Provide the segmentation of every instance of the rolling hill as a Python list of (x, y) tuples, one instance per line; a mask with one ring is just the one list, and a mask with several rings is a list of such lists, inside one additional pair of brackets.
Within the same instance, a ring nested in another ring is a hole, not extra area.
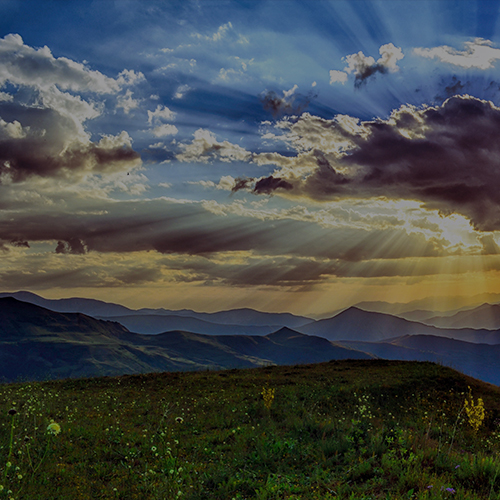
[(334, 344), (325, 339), (301, 334), (285, 327), (267, 336), (229, 335), (211, 336), (179, 331), (168, 332), (156, 335), (134, 334), (119, 323), (94, 319), (80, 313), (59, 313), (28, 303), (19, 301), (11, 297), (0, 298), (0, 379), (5, 381), (113, 375), (165, 371), (177, 371), (221, 368), (252, 367), (274, 364), (308, 363), (336, 359), (370, 359), (372, 355)]

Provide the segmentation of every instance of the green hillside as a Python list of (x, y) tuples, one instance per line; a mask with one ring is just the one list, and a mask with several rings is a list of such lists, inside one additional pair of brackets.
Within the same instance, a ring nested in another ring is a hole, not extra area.
[[(310, 365), (282, 366), (212, 372), (156, 373), (152, 374), (0, 385), (0, 499), (30, 500), (149, 499), (390, 499), (423, 498), (496, 499), (500, 493), (500, 434), (497, 429), (500, 415), (500, 389), (433, 363), (372, 360), (346, 360)], [(484, 401), (485, 419), (477, 418), (478, 430), (473, 429), (463, 403), (468, 400), (470, 409), (480, 409), (478, 397)]]

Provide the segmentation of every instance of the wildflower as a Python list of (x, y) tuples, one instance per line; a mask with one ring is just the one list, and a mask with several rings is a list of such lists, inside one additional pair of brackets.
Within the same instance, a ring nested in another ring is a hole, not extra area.
[(464, 407), (470, 424), (474, 431), (477, 432), (483, 421), (485, 417), (485, 413), (484, 404), (482, 398), (478, 398), (477, 403), (474, 403), (470, 386), (469, 388), (469, 399), (464, 400)]
[(9, 460), (6, 464), (7, 469), (8, 468), (12, 467), (12, 464)]
[(156, 446), (152, 446), (151, 449), (152, 452), (156, 452), (157, 449)]
[(61, 428), (60, 425), (55, 422), (53, 422), (49, 424), (47, 428), (47, 432), (52, 433), (50, 434), (56, 435), (60, 433), (61, 432)]
[(274, 388), (264, 387), (261, 393), (261, 394), (263, 398), (265, 407), (269, 410), (271, 408), (275, 395), (275, 390)]
[(183, 423), (183, 421), (184, 421), (182, 417), (176, 417), (175, 422), (181, 424), (179, 423)]
[(18, 474), (18, 476), (17, 476), (20, 481), (23, 477), (22, 474)]

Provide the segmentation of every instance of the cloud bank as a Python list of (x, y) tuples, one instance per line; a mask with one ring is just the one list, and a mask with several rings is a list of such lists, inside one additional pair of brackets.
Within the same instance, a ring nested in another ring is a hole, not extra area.
[(274, 164), (277, 168), (272, 175), (245, 184), (240, 181), (242, 188), (252, 187), (254, 193), (282, 192), (289, 196), (300, 196), (318, 201), (379, 198), (419, 201), (425, 208), (437, 209), (444, 215), (455, 213), (466, 216), (478, 231), (492, 231), (500, 229), (500, 191), (496, 188), (500, 183), (500, 109), (492, 103), (466, 95), (450, 98), (440, 106), (418, 108), (406, 105), (393, 112), (388, 119), (362, 122), (350, 117), (340, 115), (329, 121), (306, 113), (295, 121), (285, 120), (277, 124), (277, 128), (285, 132), (280, 138), (296, 150), (298, 156), (286, 157), (277, 153), (254, 155), (254, 161), (260, 164)]
[(102, 134), (100, 139), (92, 140), (91, 135), (86, 129), (86, 122), (101, 116), (104, 104), (98, 100), (105, 94), (117, 97), (117, 104), (127, 112), (137, 106), (129, 88), (121, 95), (122, 90), (143, 80), (145, 76), (132, 70), (124, 70), (114, 79), (67, 58), (55, 58), (48, 47), (35, 49), (24, 44), (21, 36), (12, 34), (0, 39), (0, 88), (7, 86), (11, 93), (3, 92), (0, 101), (0, 183), (20, 182), (30, 177), (59, 177), (79, 179), (88, 174), (99, 174), (129, 171), (140, 166), (140, 156), (133, 150), (131, 136), (124, 131), (114, 134)]

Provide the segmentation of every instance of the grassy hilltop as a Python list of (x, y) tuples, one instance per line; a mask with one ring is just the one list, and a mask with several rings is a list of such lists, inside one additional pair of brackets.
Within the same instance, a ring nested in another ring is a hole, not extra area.
[[(283, 366), (214, 372), (171, 373), (0, 385), (0, 499), (30, 500), (149, 499), (396, 499), (496, 499), (500, 497), (500, 434), (498, 430), (500, 411), (500, 390), (439, 365), (426, 362), (406, 362), (371, 360), (350, 360), (309, 365)], [(485, 415), (482, 420), (479, 397), (484, 402)], [(467, 399), (469, 415), (463, 407)]]

